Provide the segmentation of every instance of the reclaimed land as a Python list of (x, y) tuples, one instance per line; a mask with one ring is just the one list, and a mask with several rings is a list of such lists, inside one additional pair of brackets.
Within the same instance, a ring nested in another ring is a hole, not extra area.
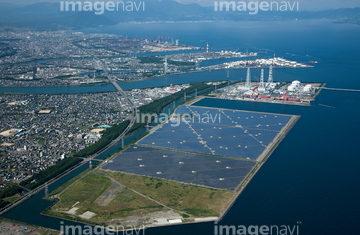
[(59, 231), (55, 230), (25, 223), (12, 220), (4, 218), (0, 218), (0, 223), (1, 231), (0, 233), (5, 235), (8, 234), (26, 234), (37, 235), (54, 234), (59, 235), (62, 233)]
[[(257, 163), (244, 179), (239, 184), (235, 190), (231, 191), (204, 187), (168, 180), (151, 177), (112, 171), (101, 170), (102, 165), (112, 160), (116, 155), (108, 159), (95, 169), (85, 172), (75, 180), (68, 184), (63, 186), (54, 192), (51, 198), (59, 200), (56, 204), (45, 212), (48, 215), (81, 222), (86, 223), (106, 225), (114, 223), (129, 227), (134, 225), (134, 219), (137, 226), (142, 225), (148, 227), (165, 225), (169, 224), (157, 224), (160, 219), (171, 219), (168, 215), (181, 217), (183, 223), (191, 223), (205, 221), (221, 220), (247, 185), (290, 130), (299, 118), (299, 116), (293, 116), (287, 124), (278, 134), (272, 142), (266, 149), (257, 159)], [(83, 216), (90, 213), (90, 217)]]
[[(96, 170), (90, 172), (70, 186), (52, 197), (59, 201), (52, 208), (46, 211), (46, 214), (67, 219), (96, 224), (107, 224), (113, 222), (117, 219), (121, 222), (121, 218), (132, 217), (137, 217), (140, 219), (145, 215), (159, 211), (173, 211), (189, 221), (193, 218), (198, 217), (203, 217), (218, 216), (227, 206), (232, 200), (236, 193), (232, 191), (220, 190), (202, 187), (149, 177), (101, 170)], [(83, 214), (89, 211), (96, 214), (92, 217), (84, 220)], [(151, 224), (153, 221), (141, 221), (147, 224)]]
[(258, 162), (239, 185), (235, 191), (236, 191), (236, 195), (233, 199), (232, 201), (227, 207), (221, 214), (219, 218), (223, 218), (235, 202), (238, 197), (243, 191), (250, 182), (255, 175), (260, 169), (281, 142), (299, 119), (301, 117), (297, 115), (294, 115), (283, 129), (280, 131), (272, 142), (257, 159)]

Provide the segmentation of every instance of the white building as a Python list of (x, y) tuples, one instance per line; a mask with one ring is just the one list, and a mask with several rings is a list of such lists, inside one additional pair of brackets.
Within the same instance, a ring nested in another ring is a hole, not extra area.
[(313, 93), (311, 92), (315, 89), (314, 88), (312, 85), (308, 84), (303, 88), (303, 92), (308, 93)]
[(297, 80), (296, 80), (292, 82), (290, 86), (289, 86), (287, 90), (290, 92), (294, 92), (298, 90), (299, 90), (299, 89), (301, 86), (301, 82)]

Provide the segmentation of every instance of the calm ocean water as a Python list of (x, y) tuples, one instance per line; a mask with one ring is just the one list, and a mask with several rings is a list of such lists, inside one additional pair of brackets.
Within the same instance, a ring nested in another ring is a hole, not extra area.
[[(301, 118), (246, 188), (226, 216), (219, 224), (228, 225), (291, 225), (298, 225), (300, 234), (360, 234), (359, 219), (360, 221), (360, 149), (359, 144), (360, 92), (348, 92), (323, 90), (311, 107), (207, 99), (200, 101), (197, 105), (301, 115)], [(314, 68), (292, 69), (274, 69), (274, 81), (292, 81), (292, 80), (325, 82), (330, 87), (360, 89), (360, 26), (343, 24), (335, 24), (323, 21), (293, 21), (291, 22), (233, 22), (185, 24), (125, 24), (97, 29), (89, 29), (84, 32), (100, 32), (143, 37), (170, 36), (180, 39), (180, 43), (202, 46), (208, 41), (212, 50), (268, 51), (271, 56), (274, 52), (278, 56), (303, 62), (314, 60), (320, 61)], [(226, 79), (226, 74), (223, 70), (168, 77), (126, 85), (128, 88), (163, 85), (193, 81)], [(44, 200), (34, 198), (33, 203), (24, 203), (20, 209), (7, 212), (6, 217), (27, 221), (59, 229), (59, 221), (38, 216), (32, 208), (38, 207), (34, 203), (48, 205)], [(186, 234), (191, 235), (214, 234), (214, 223), (209, 223), (196, 224), (147, 229), (145, 234)], [(245, 71), (233, 70), (230, 75), (233, 80), (245, 77)], [(71, 92), (89, 92), (88, 88), (78, 87)], [(260, 70), (253, 70), (253, 75), (260, 76)], [(30, 92), (42, 92), (41, 89), (31, 88)], [(101, 90), (105, 87), (92, 87), (91, 90)], [(61, 88), (53, 88), (52, 92), (57, 92)]]

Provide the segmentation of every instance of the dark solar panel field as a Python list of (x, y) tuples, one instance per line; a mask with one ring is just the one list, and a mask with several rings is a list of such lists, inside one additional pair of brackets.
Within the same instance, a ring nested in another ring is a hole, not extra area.
[(184, 105), (177, 108), (176, 114), (181, 115), (187, 114), (187, 118), (170, 120), (157, 130), (137, 143), (141, 144), (202, 153), (207, 153), (239, 158), (247, 158), (256, 160), (281, 130), (290, 120), (292, 116), (284, 115), (220, 109)]
[(238, 185), (256, 164), (256, 160), (282, 129), (290, 120), (293, 116), (275, 114), (241, 111), (182, 105), (176, 109), (176, 115), (183, 115), (180, 119), (171, 119), (160, 127), (134, 145), (133, 145), (117, 156), (114, 160), (103, 167), (105, 169), (154, 177), (217, 188), (232, 190)]
[(143, 175), (199, 185), (224, 189), (233, 190), (241, 181), (256, 163), (253, 161), (248, 161), (224, 158), (220, 157), (189, 153), (177, 151), (167, 150), (149, 147), (144, 147), (136, 145), (132, 145), (112, 161), (102, 168), (105, 169)]

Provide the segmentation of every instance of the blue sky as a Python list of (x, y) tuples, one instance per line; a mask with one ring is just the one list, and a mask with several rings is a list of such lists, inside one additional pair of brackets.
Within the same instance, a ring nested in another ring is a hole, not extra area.
[[(330, 9), (339, 8), (345, 8), (360, 7), (360, 0), (285, 0), (290, 2), (299, 1), (300, 10), (309, 10), (313, 11)], [(16, 3), (25, 4), (29, 4), (37, 2), (55, 2), (61, 0), (0, 0), (0, 2)], [(215, 0), (175, 0), (183, 3), (197, 3), (201, 5), (212, 6), (214, 1)], [(263, 0), (252, 0), (255, 1), (265, 1)], [(284, 0), (275, 0), (280, 2)], [(120, 1), (122, 0), (111, 0), (114, 1)], [(141, 1), (139, 0), (131, 0), (134, 1)], [(236, 1), (243, 1), (241, 0), (233, 0)], [(273, 0), (265, 0), (268, 1), (275, 1)], [(103, 0), (95, 0), (97, 1), (101, 1)], [(69, 0), (63, 0), (66, 1), (71, 1)], [(233, 1), (231, 0), (225, 0), (228, 1)], [(147, 0), (140, 0), (143, 1)], [(251, 0), (244, 0), (249, 1)], [(128, 1), (124, 0), (123, 1)], [(222, 0), (217, 0), (220, 1)]]

